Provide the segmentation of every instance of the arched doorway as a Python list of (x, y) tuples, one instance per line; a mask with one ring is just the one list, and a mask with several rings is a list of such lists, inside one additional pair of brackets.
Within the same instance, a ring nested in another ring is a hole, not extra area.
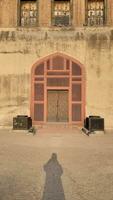
[(32, 76), (31, 81), (32, 79), (31, 86), (31, 115), (33, 122), (34, 125), (36, 125), (49, 122), (64, 122), (72, 124), (81, 125), (82, 125), (85, 117), (85, 79), (84, 68), (82, 64), (76, 60), (71, 57), (61, 53), (57, 53), (50, 55), (42, 59), (41, 59), (33, 65), (31, 75)]

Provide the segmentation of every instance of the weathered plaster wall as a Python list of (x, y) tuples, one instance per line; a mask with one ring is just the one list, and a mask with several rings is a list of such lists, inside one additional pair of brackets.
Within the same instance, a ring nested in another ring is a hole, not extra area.
[(107, 24), (111, 26), (113, 26), (113, 1), (111, 0), (106, 0), (106, 12)]
[(34, 62), (43, 57), (55, 52), (62, 52), (71, 56), (80, 61), (84, 65), (86, 73), (86, 115), (100, 115), (105, 118), (105, 124), (106, 128), (113, 128), (113, 122), (112, 118), (113, 114), (113, 58), (113, 29), (104, 28), (96, 29), (94, 28), (88, 29), (65, 30), (61, 29), (45, 29), (41, 30), (37, 29), (17, 29), (19, 30), (11, 29), (0, 29), (0, 125), (12, 125), (12, 118), (18, 114), (30, 114), (30, 89), (31, 85), (30, 78), (31, 68)]
[(39, 4), (39, 13), (38, 17), (39, 21), (38, 19), (39, 23), (39, 26), (46, 27), (51, 26), (51, 18), (52, 14), (51, 9), (51, 2), (53, 1), (47, 0), (42, 0), (44, 1), (39, 1), (38, 6)]
[(17, 10), (18, 4), (18, 0), (0, 0), (0, 27), (13, 27), (17, 26), (17, 12), (18, 8)]

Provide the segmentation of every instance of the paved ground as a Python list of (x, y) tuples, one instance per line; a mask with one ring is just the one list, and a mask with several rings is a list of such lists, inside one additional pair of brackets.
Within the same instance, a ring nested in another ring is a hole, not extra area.
[(88, 137), (79, 130), (75, 129), (63, 128), (57, 127), (59, 128), (53, 129), (47, 128), (39, 129), (36, 135), (29, 134), (25, 131), (0, 130), (0, 200), (113, 200), (113, 132), (108, 132), (105, 134), (100, 134), (92, 135)]

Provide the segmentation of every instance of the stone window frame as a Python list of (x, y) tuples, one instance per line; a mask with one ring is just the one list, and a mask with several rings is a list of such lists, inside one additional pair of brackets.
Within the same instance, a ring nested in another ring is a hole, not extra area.
[[(65, 26), (61, 25), (62, 26), (56, 26), (54, 22), (54, 16), (53, 12), (54, 8), (54, 1), (56, 0), (51, 0), (51, 25), (54, 27), (66, 27), (64, 28), (72, 26), (73, 14), (73, 0), (69, 0), (70, 2), (70, 14), (69, 25), (67, 26), (63, 25)], [(66, 0), (61, 0), (64, 1)]]
[(98, 26), (96, 27), (101, 27), (107, 24), (107, 0), (104, 0), (104, 18), (103, 25), (98, 25), (88, 26), (88, 1), (90, 0), (85, 0), (85, 25), (89, 27), (93, 27)]
[(26, 2), (29, 1), (27, 2), (32, 1), (36, 1), (37, 7), (37, 19), (36, 26), (26, 25), (28, 26), (21, 26), (21, 1), (25, 1), (23, 0), (18, 0), (17, 5), (17, 10), (18, 8), (17, 13), (17, 26), (20, 27), (25, 28), (29, 28), (38, 27), (39, 25), (39, 0), (25, 0)]

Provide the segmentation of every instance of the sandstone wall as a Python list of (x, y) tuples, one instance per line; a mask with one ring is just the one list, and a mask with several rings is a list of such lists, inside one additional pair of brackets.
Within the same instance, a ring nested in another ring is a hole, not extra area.
[(15, 27), (17, 26), (17, 22), (18, 6), (18, 0), (0, 0), (0, 27)]
[(61, 52), (68, 55), (72, 56), (83, 64), (84, 64), (86, 75), (86, 115), (100, 115), (105, 118), (105, 127), (113, 128), (113, 122), (112, 118), (113, 114), (113, 51), (113, 30), (109, 28), (102, 28), (98, 29), (92, 28), (87, 28), (74, 30), (70, 29), (64, 31), (63, 29), (30, 29), (11, 29), (0, 29), (0, 126), (12, 125), (12, 118), (18, 114), (30, 114), (30, 95), (31, 81), (30, 76), (33, 63), (43, 57), (55, 52)]

